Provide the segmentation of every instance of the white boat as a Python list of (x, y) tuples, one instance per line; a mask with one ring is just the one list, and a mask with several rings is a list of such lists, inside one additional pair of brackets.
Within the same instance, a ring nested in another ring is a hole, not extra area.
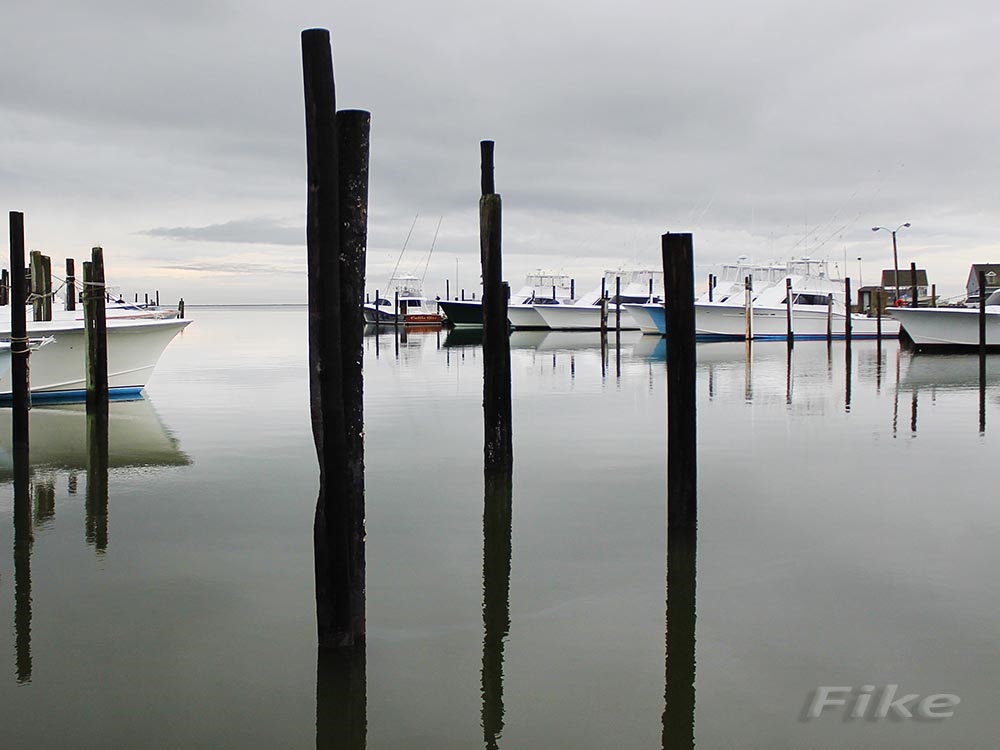
[[(573, 294), (573, 280), (568, 276), (539, 270), (526, 275), (524, 285), (517, 291), (511, 294), (508, 304), (508, 320), (514, 329), (542, 329), (547, 328), (542, 318), (533, 308), (534, 304), (555, 305), (572, 303)], [(459, 300), (439, 300), (438, 305), (443, 311), (449, 324), (456, 327), (482, 327), (482, 300)]]
[[(844, 339), (847, 316), (850, 315), (852, 338), (875, 338), (878, 334), (878, 320), (874, 317), (847, 311), (843, 281), (829, 276), (827, 261), (803, 258), (789, 261), (780, 276), (773, 271), (779, 266), (771, 266), (764, 279), (753, 277), (751, 330), (753, 340), (769, 340), (784, 339), (787, 334), (787, 301), (786, 280), (791, 280), (792, 297), (792, 331), (796, 339), (826, 339), (829, 324), (833, 338)], [(696, 303), (696, 334), (700, 340), (716, 340), (745, 339), (747, 326), (746, 292), (734, 289), (711, 303), (702, 297)], [(899, 322), (886, 314), (881, 320), (881, 334), (888, 338), (898, 336)], [(832, 297), (832, 309), (828, 301)]]
[[(616, 328), (616, 315), (620, 309), (622, 330), (636, 330), (638, 325), (624, 306), (629, 303), (641, 303), (662, 300), (663, 288), (663, 270), (643, 270), (621, 271), (605, 271), (603, 288), (608, 300), (608, 313), (607, 324), (609, 329)], [(548, 328), (555, 330), (597, 330), (601, 328), (602, 288), (598, 287), (571, 305), (533, 305), (534, 309), (542, 318)], [(621, 278), (621, 292), (619, 296), (614, 295), (616, 278)]]
[[(147, 383), (167, 344), (192, 321), (178, 318), (126, 317), (113, 315), (107, 319), (108, 376), (109, 394), (114, 398), (130, 398), (138, 396)], [(29, 359), (29, 381), (33, 400), (66, 400), (84, 397), (86, 387), (84, 329), (82, 320), (29, 321), (26, 326), (29, 338), (52, 338), (51, 343), (33, 349)], [(10, 397), (12, 387), (9, 368), (0, 377), (0, 400)], [(10, 336), (9, 323), (6, 335)]]
[(653, 303), (635, 304), (630, 303), (622, 305), (635, 322), (642, 334), (664, 335), (666, 331), (665, 322), (665, 311), (663, 303)]
[(385, 297), (378, 297), (374, 303), (365, 303), (364, 308), (365, 322), (369, 324), (392, 323), (396, 320), (395, 301), (398, 293), (399, 311), (403, 325), (441, 325), (443, 317), (435, 301), (430, 301), (424, 296), (420, 279), (411, 275), (398, 275), (391, 279)]
[[(979, 346), (979, 308), (956, 307), (918, 308), (898, 307), (892, 311), (907, 335), (918, 348), (973, 348)], [(1000, 291), (993, 293), (986, 301), (985, 311), (986, 321), (986, 346), (993, 348), (1000, 347)]]

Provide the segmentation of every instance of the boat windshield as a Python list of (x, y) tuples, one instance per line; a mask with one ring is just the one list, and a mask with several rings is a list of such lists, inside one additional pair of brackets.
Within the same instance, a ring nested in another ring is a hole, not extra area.
[(987, 297), (985, 305), (1000, 305), (1000, 289), (992, 293)]

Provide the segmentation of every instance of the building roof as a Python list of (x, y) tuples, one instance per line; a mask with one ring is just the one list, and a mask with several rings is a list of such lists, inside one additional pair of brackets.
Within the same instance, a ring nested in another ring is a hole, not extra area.
[(981, 263), (977, 264), (972, 264), (967, 284), (967, 288), (974, 288), (978, 289), (978, 272), (981, 270), (987, 274), (987, 286), (988, 288), (1000, 285), (1000, 264), (988, 263)]
[[(899, 270), (899, 288), (912, 287), (914, 284), (912, 279), (911, 270), (908, 268)], [(885, 288), (892, 288), (897, 285), (893, 282), (894, 276), (894, 269), (882, 270), (881, 285)], [(927, 271), (922, 269), (917, 269), (916, 274), (916, 285), (920, 287), (924, 287), (928, 286)]]

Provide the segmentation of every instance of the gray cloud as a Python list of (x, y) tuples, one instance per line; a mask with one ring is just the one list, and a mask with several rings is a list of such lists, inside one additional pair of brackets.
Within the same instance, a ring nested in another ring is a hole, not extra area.
[(160, 227), (144, 230), (138, 233), (154, 237), (185, 241), (237, 243), (269, 245), (283, 245), (305, 247), (305, 227), (263, 217), (256, 217), (197, 227)]

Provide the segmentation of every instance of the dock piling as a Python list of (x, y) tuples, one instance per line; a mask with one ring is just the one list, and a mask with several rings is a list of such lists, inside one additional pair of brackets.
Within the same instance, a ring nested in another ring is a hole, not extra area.
[(693, 540), (696, 532), (697, 518), (696, 477), (696, 363), (693, 242), (691, 233), (662, 235), (662, 244), (665, 290), (667, 384), (667, 455), (668, 532)]
[(911, 307), (915, 308), (919, 306), (917, 279), (917, 270), (915, 262), (911, 262)]
[(24, 268), (24, 213), (11, 211), (9, 217), (11, 285), (10, 293), (11, 315), (11, 339), (12, 423), (12, 439), (14, 451), (21, 450), (27, 453), (29, 440), (28, 411), (31, 407), (29, 381), (29, 358), (30, 350), (26, 327)]
[(851, 344), (852, 334), (852, 325), (851, 312), (852, 308), (851, 301), (851, 281), (849, 277), (844, 278), (845, 288), (845, 298), (846, 302), (845, 321), (845, 341), (848, 346)]
[(102, 248), (93, 247), (91, 261), (83, 263), (83, 280), (84, 290), (83, 299), (86, 376), (86, 405), (88, 413), (107, 410), (108, 394), (108, 372), (104, 266)]
[(318, 640), (320, 649), (354, 648), (365, 642), (365, 609), (362, 372), (362, 312), (367, 221), (369, 114), (365, 112), (337, 113), (329, 33), (326, 29), (309, 29), (301, 32), (307, 154), (307, 233), (310, 373), (310, 409), (320, 475), (320, 485), (314, 522), (314, 549)]
[(495, 192), (494, 171), (494, 142), (481, 141), (481, 180), (483, 192), (480, 201), (480, 230), (483, 289), (482, 309), (483, 313), (484, 427), (484, 469), (487, 474), (510, 474), (513, 465), (510, 349), (508, 313), (508, 289), (502, 278), (502, 197)]
[(791, 278), (786, 278), (786, 342), (787, 348), (791, 349), (794, 345), (794, 338), (792, 318), (792, 302), (793, 294)]
[(69, 258), (65, 260), (66, 276), (65, 310), (70, 311), (75, 311), (76, 307), (76, 288), (75, 265), (75, 259)]

